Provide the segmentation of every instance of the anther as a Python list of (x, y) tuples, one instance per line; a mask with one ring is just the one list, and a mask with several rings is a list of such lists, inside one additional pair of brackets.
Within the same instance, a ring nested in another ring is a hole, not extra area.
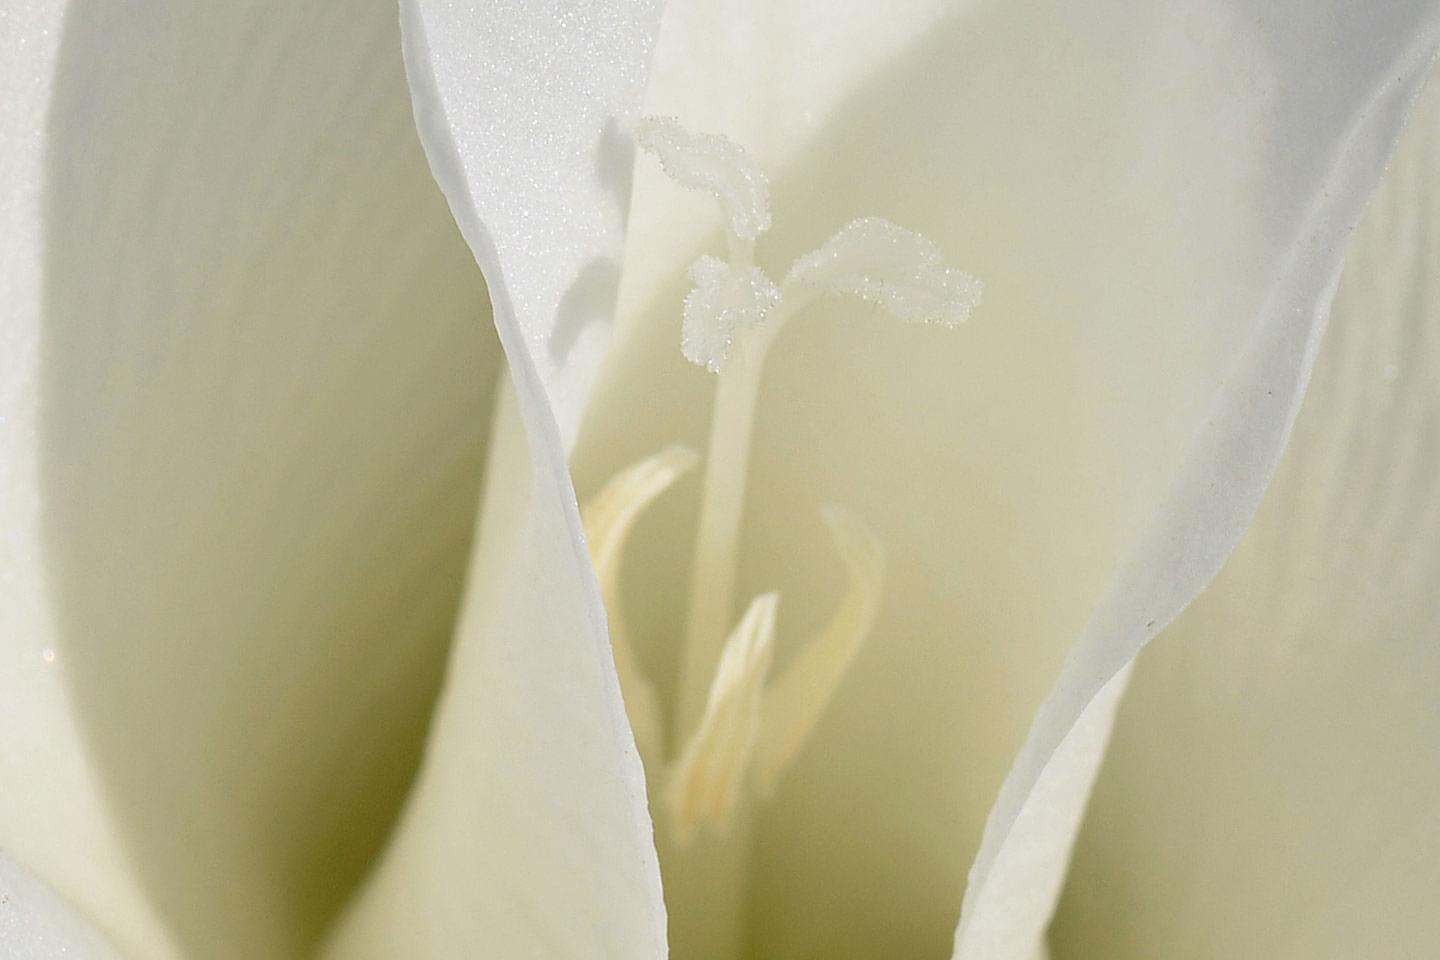
[(660, 763), (663, 732), (662, 719), (653, 686), (645, 676), (632, 649), (621, 603), (620, 576), (624, 546), (632, 526), (646, 507), (678, 479), (693, 468), (698, 458), (695, 451), (677, 444), (635, 464), (613, 477), (582, 511), (582, 520), (592, 564), (595, 568), (607, 614), (614, 659), (628, 715), (640, 754), (647, 762)]
[(795, 655), (781, 676), (765, 690), (761, 711), (761, 733), (752, 765), (755, 788), (760, 797), (769, 797), (780, 778), (812, 734), (848, 672), (872, 628), (878, 613), (884, 580), (884, 550), (876, 536), (845, 509), (831, 505), (821, 512), (847, 573), (848, 585), (827, 626)]
[(701, 822), (723, 828), (741, 797), (742, 785), (759, 732), (762, 690), (772, 662), (778, 594), (770, 593), (756, 597), (726, 642), (716, 673), (712, 681), (703, 717), (671, 773), (665, 794), (671, 829), (677, 842), (684, 845)]

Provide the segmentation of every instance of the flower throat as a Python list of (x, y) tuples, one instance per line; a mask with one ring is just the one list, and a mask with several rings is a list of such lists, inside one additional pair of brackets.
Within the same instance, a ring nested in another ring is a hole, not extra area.
[(741, 520), (758, 388), (768, 352), (785, 323), (826, 295), (851, 295), (873, 302), (901, 320), (953, 328), (966, 320), (981, 297), (980, 282), (946, 265), (933, 242), (878, 217), (853, 220), (812, 252), (796, 259), (778, 285), (755, 262), (756, 240), (771, 227), (768, 178), (743, 148), (721, 136), (689, 133), (671, 118), (644, 118), (635, 125), (636, 140), (680, 186), (709, 192), (717, 199), (726, 223), (727, 259), (702, 255), (688, 269), (694, 287), (684, 300), (681, 347), (684, 357), (716, 374), (717, 382), (704, 468), (675, 708), (668, 719), (630, 646), (621, 606), (620, 569), (627, 534), (646, 506), (697, 464), (698, 454), (682, 446), (669, 447), (615, 475), (581, 512), (607, 611), (616, 667), (638, 747), (649, 771), (660, 771), (665, 818), (672, 840), (684, 846), (699, 827), (723, 832), (747, 794), (767, 798), (814, 730), (872, 628), (883, 590), (884, 556), (878, 538), (858, 519), (838, 504), (818, 507), (847, 572), (848, 584), (825, 628), (797, 649), (780, 675), (772, 677), (779, 597), (775, 591), (753, 597), (738, 621), (732, 621)]

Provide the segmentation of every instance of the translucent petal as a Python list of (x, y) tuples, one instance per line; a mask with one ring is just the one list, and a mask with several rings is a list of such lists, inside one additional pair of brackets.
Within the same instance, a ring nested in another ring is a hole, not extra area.
[(416, 118), (434, 174), (495, 295), (505, 302), (496, 312), (513, 316), (517, 349), (523, 344), (565, 448), (571, 444), (594, 376), (609, 344), (630, 193), (634, 151), (624, 126), (637, 111), (645, 87), (660, 1), (586, 3), (578, 13), (562, 3), (509, 0), (497, 6), (454, 5), (434, 0), (406, 0), (403, 26)]
[(1012, 830), (1009, 855), (999, 861), (987, 880), (985, 905), (977, 910), (956, 955), (964, 960), (998, 957), (1026, 958), (1038, 953), (1047, 957), (1044, 936), (1064, 881), (1074, 842), (1107, 746), (1116, 713), (1131, 673), (1128, 666), (1110, 680), (1068, 734), (1034, 788), (1033, 793)]
[(678, 842), (685, 844), (699, 825), (724, 826), (739, 800), (759, 730), (762, 692), (772, 661), (778, 593), (757, 596), (726, 642), (710, 688), (704, 715), (668, 776), (665, 798), (670, 826)]
[(417, 122), (433, 171), (486, 278), (513, 388), (502, 416), (506, 450), (491, 457), (486, 501), (461, 621), (419, 779), (385, 857), (331, 947), (334, 956), (387, 957), (664, 957), (666, 921), (642, 767), (626, 715), (606, 630), (603, 604), (586, 548), (565, 456), (608, 325), (627, 200), (631, 154), (620, 119), (635, 112), (643, 88), (658, 10), (651, 2), (453, 4), (445, 0), (407, 0), (401, 6), (403, 44)]
[(626, 538), (638, 517), (652, 501), (694, 466), (699, 456), (690, 448), (673, 446), (616, 474), (582, 509), (582, 519), (592, 562), (595, 566), (608, 617), (610, 639), (626, 709), (642, 757), (657, 763), (662, 759), (663, 735), (662, 718), (652, 684), (645, 676), (627, 638), (620, 585), (621, 565)]
[[(6, 228), (0, 236), (0, 420), (0, 659), (0, 844), (135, 956), (190, 955), (287, 958), (307, 953), (362, 875), (397, 815), (419, 758), (460, 598), (499, 350), (487, 328), (486, 290), (428, 169), (414, 130), (394, 8), (364, 6), (341, 15), (321, 1), (205, 6), (166, 1), (134, 8), (72, 0), (13, 54), (3, 51), (7, 113), (21, 90), (44, 94), (44, 108), (0, 134), (7, 165), (17, 144), (37, 151), (34, 165), (4, 173)], [(0, 36), (11, 42), (11, 28), (50, 4), (6, 5)]]
[(646, 150), (656, 155), (667, 175), (683, 186), (711, 193), (719, 202), (731, 233), (743, 240), (752, 241), (771, 227), (768, 179), (763, 171), (740, 145), (720, 135), (693, 133), (684, 129), (675, 119), (667, 117), (647, 117), (635, 122), (636, 141)]
[(737, 330), (762, 324), (767, 316), (780, 302), (779, 290), (758, 267), (736, 268), (714, 257), (702, 256), (692, 264), (689, 273), (696, 285), (684, 299), (681, 348), (686, 359), (715, 373), (722, 369), (730, 354)]
[[(85, 725), (76, 709), (62, 660), (55, 650), (64, 633), (53, 605), (45, 509), (60, 493), (44, 474), (42, 391), (45, 367), (46, 307), (47, 179), (50, 175), (48, 139), (67, 3), (35, 2), (7, 9), (0, 35), (0, 83), (7, 92), (0, 100), (0, 176), (7, 194), (0, 206), (0, 393), (0, 555), (0, 761), (0, 849), (25, 862), (39, 877), (66, 890), (75, 907), (102, 921), (126, 945), (147, 956), (170, 957), (176, 954), (126, 855), (124, 835), (105, 800), (104, 767), (89, 757)], [(20, 887), (34, 883), (16, 864), (4, 859), (5, 892), (16, 908), (0, 929), (6, 951), (24, 957), (33, 944), (20, 942), (35, 923), (49, 930), (51, 892), (37, 893), (39, 916), (20, 916), (31, 907)]]
[(956, 957), (980, 956), (984, 945), (969, 938), (990, 924), (986, 913), (1006, 910), (999, 880), (1012, 872), (1039, 831), (1049, 832), (1050, 824), (1030, 808), (1044, 802), (1044, 782), (1051, 767), (1072, 762), (1065, 744), (1073, 731), (1095, 722), (1094, 713), (1111, 711), (1104, 691), (1158, 631), (1176, 617), (1217, 573), (1253, 517), (1287, 441), (1309, 378), (1339, 276), (1341, 247), (1332, 238), (1352, 231), (1401, 129), (1440, 39), (1440, 11), (1432, 6), (1393, 11), (1404, 41), (1371, 64), (1346, 138), (1338, 144), (1325, 172), (1326, 189), (1309, 207), (1286, 259), (1278, 266), (1264, 312), (1172, 482), (1153, 519), (1141, 531), (1071, 650), (1052, 692), (1042, 706), (992, 810), (971, 874), (956, 940)]
[(964, 322), (981, 299), (982, 285), (975, 277), (946, 266), (938, 247), (924, 237), (877, 217), (865, 217), (851, 222), (814, 251), (796, 260), (786, 278), (786, 286), (797, 285), (809, 286), (830, 294), (850, 294), (878, 304), (899, 319), (952, 327)]
[(822, 514), (846, 569), (849, 583), (826, 629), (803, 646), (783, 672), (766, 690), (763, 702), (761, 734), (753, 761), (755, 789), (766, 798), (772, 793), (780, 777), (810, 737), (850, 669), (861, 646), (872, 629), (882, 596), (884, 573), (884, 550), (874, 534), (842, 508), (831, 506)]
[(1411, 123), (1348, 249), (1331, 319), (1290, 444), (1250, 529), (1211, 587), (1145, 651), (1136, 668), (1084, 829), (1053, 934), (1057, 957), (1069, 960), (1174, 957), (1184, 960), (1343, 960), (1356, 957), (1432, 957), (1440, 954), (1440, 836), (1440, 715), (1436, 695), (1440, 662), (1440, 445), (1440, 276), (1434, 262), (1440, 231), (1440, 85), (1433, 70)]

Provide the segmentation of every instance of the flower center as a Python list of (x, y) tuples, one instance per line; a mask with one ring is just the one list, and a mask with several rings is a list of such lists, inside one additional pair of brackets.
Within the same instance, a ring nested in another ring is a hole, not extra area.
[(952, 327), (966, 320), (981, 296), (979, 281), (945, 265), (933, 242), (874, 216), (853, 221), (812, 252), (797, 259), (778, 285), (755, 262), (755, 242), (771, 225), (768, 179), (745, 150), (723, 137), (690, 133), (668, 118), (645, 118), (634, 128), (638, 144), (656, 155), (666, 173), (684, 186), (713, 193), (725, 217), (728, 259), (702, 255), (689, 268), (694, 287), (684, 301), (681, 348), (686, 358), (718, 375), (706, 455), (676, 704), (668, 731), (652, 685), (632, 653), (620, 601), (619, 574), (627, 533), (644, 508), (696, 464), (697, 454), (683, 447), (670, 447), (617, 474), (583, 510), (585, 529), (608, 613), (616, 666), (636, 740), (648, 768), (664, 770), (663, 800), (671, 836), (682, 846), (701, 825), (722, 831), (748, 791), (766, 797), (809, 738), (874, 624), (884, 583), (883, 549), (873, 533), (841, 506), (828, 505), (819, 511), (848, 573), (848, 585), (825, 629), (798, 648), (778, 677), (771, 678), (780, 595), (772, 591), (753, 598), (738, 622), (732, 622), (738, 542), (758, 390), (767, 354), (783, 324), (826, 295), (852, 295), (875, 303), (902, 320)]

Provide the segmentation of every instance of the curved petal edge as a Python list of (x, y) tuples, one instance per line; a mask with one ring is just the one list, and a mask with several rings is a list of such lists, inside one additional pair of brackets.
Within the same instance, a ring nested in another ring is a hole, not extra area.
[[(1116, 697), (1108, 694), (1142, 648), (1185, 608), (1218, 573), (1257, 510), (1292, 429), (1318, 349), (1340, 273), (1344, 244), (1372, 193), (1436, 52), (1438, 12), (1429, 5), (1416, 5), (1413, 30), (1388, 67), (1377, 67), (1336, 144), (1322, 186), (1294, 235), (1292, 246), (1247, 344), (1159, 509), (1131, 549), (1064, 663), (1059, 678), (1041, 708), (992, 808), (968, 883), (953, 954), (956, 960), (1022, 960), (1032, 955), (1053, 910), (1059, 884), (1054, 877), (1037, 877), (1032, 886), (1044, 903), (1019, 909), (1004, 892), (1012, 887), (1017, 864), (1034, 855), (1035, 842), (1073, 844), (1075, 829), (1063, 835), (1050, 831), (1048, 818), (1032, 815), (1051, 771), (1074, 761), (1075, 733), (1113, 720)], [(1071, 801), (1075, 810), (1082, 808), (1094, 773)], [(986, 952), (997, 941), (1032, 953)], [(1103, 752), (1093, 750), (1090, 761), (1098, 767)], [(1052, 869), (1067, 857), (1050, 857)]]
[(345, 957), (421, 952), (428, 956), (664, 957), (665, 911), (641, 764), (623, 707), (597, 581), (589, 560), (566, 458), (589, 384), (608, 338), (628, 196), (631, 147), (617, 132), (639, 105), (658, 17), (654, 2), (460, 4), (404, 0), (401, 13), (405, 60), (420, 137), (436, 179), (486, 279), (514, 390), (502, 400), (469, 592), (419, 780), (385, 858), (338, 931), (330, 954)]

